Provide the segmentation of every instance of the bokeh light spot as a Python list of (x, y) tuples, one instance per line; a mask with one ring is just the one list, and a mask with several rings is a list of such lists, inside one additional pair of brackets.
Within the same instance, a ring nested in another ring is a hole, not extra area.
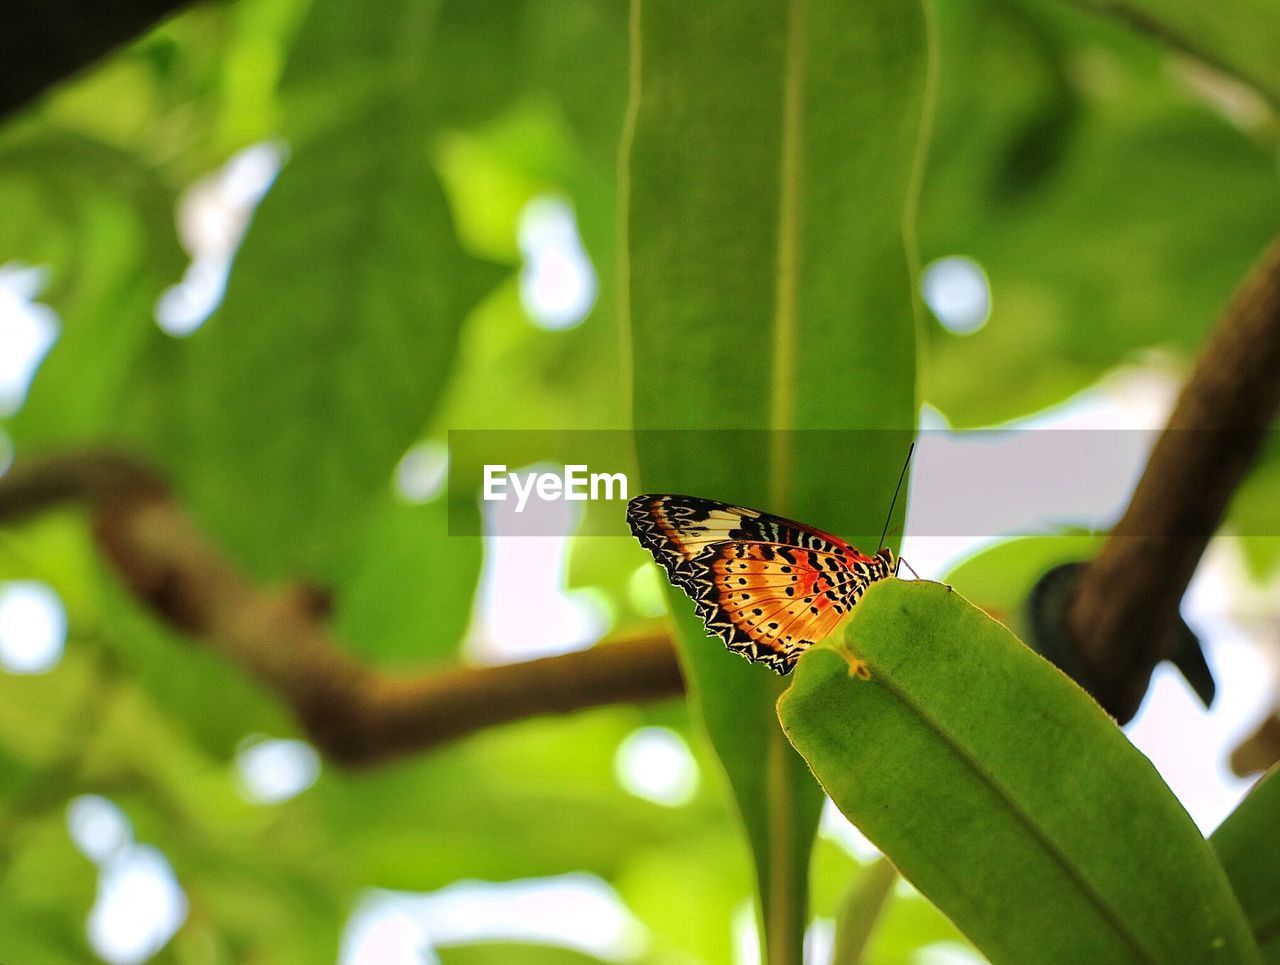
[(280, 803), (294, 797), (314, 784), (320, 772), (320, 760), (314, 748), (304, 741), (293, 739), (260, 739), (250, 742), (240, 749), (236, 758), (236, 766), (242, 790), (247, 799), (258, 804), (271, 804)]
[(827, 798), (824, 803), (819, 826), (819, 834), (837, 844), (851, 856), (862, 863), (868, 863), (881, 856), (880, 850), (840, 812), (831, 799)]
[(340, 965), (363, 965), (438, 961), (429, 948), (478, 942), (517, 941), (569, 948), (608, 962), (634, 962), (646, 948), (649, 934), (607, 882), (589, 873), (577, 872), (554, 877), (500, 882), (459, 881), (431, 894), (372, 891), (351, 916), (343, 937)]
[(68, 804), (66, 816), (68, 831), (77, 848), (98, 866), (97, 896), (86, 923), (86, 937), (99, 958), (111, 965), (136, 965), (154, 956), (181, 927), (187, 916), (187, 898), (165, 856), (153, 846), (134, 844), (132, 822), (114, 802), (97, 795), (79, 795)]
[(449, 462), (447, 446), (437, 441), (425, 441), (410, 448), (397, 464), (394, 481), (396, 494), (408, 503), (419, 504), (432, 501), (442, 493), (447, 479)]
[(943, 327), (954, 334), (971, 334), (984, 326), (991, 311), (991, 294), (986, 274), (978, 263), (966, 256), (953, 256), (935, 260), (924, 269), (921, 282), (922, 295), (926, 303)]
[(34, 300), (45, 285), (48, 273), (45, 269), (10, 263), (0, 267), (0, 417), (12, 415), (21, 406), (40, 363), (56, 341), (59, 328), (58, 315), (50, 308)]
[(762, 961), (759, 925), (754, 902), (749, 899), (738, 906), (732, 917), (731, 926), (734, 965), (759, 965)]
[(573, 210), (564, 199), (542, 195), (530, 201), (522, 211), (518, 228), (518, 241), (525, 260), (520, 277), (520, 292), (523, 305), (534, 323), (546, 329), (561, 330), (575, 326), (584, 320), (595, 302), (597, 291), (597, 278), (580, 238)]
[(660, 727), (645, 727), (635, 731), (622, 741), (615, 756), (615, 771), (620, 784), (628, 791), (636, 796), (668, 806), (677, 806), (688, 802), (696, 791), (699, 777), (697, 764), (684, 740), (675, 731)]
[(60, 661), (65, 645), (67, 626), (67, 617), (60, 598), (52, 588), (39, 581), (11, 581), (0, 585), (0, 667), (12, 673), (31, 674), (48, 672)]
[(79, 850), (88, 858), (96, 863), (103, 863), (132, 842), (132, 828), (128, 819), (115, 803), (99, 795), (86, 794), (78, 796), (69, 802), (66, 815), (69, 834)]
[(254, 211), (274, 181), (288, 153), (281, 140), (252, 145), (237, 153), (220, 169), (192, 184), (179, 200), (177, 213), (181, 241), (192, 260), (182, 280), (162, 293), (155, 309), (156, 322), (163, 331), (176, 337), (184, 337), (198, 330), (222, 301), (232, 263)]
[(87, 933), (91, 945), (99, 957), (112, 965), (135, 965), (152, 957), (167, 943), (186, 919), (187, 901), (170, 864), (161, 851), (146, 845), (129, 845), (100, 866), (97, 899), (89, 914)]
[(833, 961), (833, 955), (835, 948), (835, 919), (819, 917), (813, 919), (805, 933), (803, 951), (803, 960), (806, 965), (830, 965)]
[(987, 960), (972, 949), (958, 942), (946, 941), (932, 943), (916, 950), (911, 961), (917, 965), (981, 965)]
[(397, 896), (380, 894), (356, 911), (344, 934), (339, 960), (340, 965), (426, 965), (440, 961), (430, 950), (423, 928), (410, 916), (394, 907)]
[[(581, 504), (563, 500), (540, 503), (534, 511), (518, 515), (515, 500), (481, 501), (484, 548), (484, 561), (476, 601), (476, 614), (464, 645), (469, 658), (483, 664), (505, 663), (585, 649), (598, 641), (610, 627), (613, 616), (606, 597), (595, 588), (567, 589), (570, 537), (583, 517)], [(542, 463), (518, 470), (522, 472), (552, 471), (555, 467)], [(537, 532), (556, 535), (518, 535), (532, 525)]]

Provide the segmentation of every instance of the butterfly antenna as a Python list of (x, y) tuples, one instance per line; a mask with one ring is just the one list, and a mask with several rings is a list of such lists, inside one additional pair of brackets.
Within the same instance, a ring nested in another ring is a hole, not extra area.
[(887, 534), (893, 511), (895, 507), (897, 498), (914, 450), (915, 443), (913, 441), (910, 446), (900, 474), (886, 519), (882, 535), (879, 542), (879, 546), (883, 546)]

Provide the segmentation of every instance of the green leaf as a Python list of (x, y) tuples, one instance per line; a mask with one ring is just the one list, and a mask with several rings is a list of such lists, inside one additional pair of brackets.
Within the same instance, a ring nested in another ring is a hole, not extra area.
[[(972, 950), (971, 946), (941, 911), (895, 873), (893, 887), (875, 914), (874, 925), (859, 960), (870, 965), (911, 965), (919, 959), (918, 952), (930, 944), (947, 943)], [(815, 915), (835, 921), (835, 949), (842, 948), (841, 919), (851, 915), (862, 917), (849, 904), (875, 894), (877, 880), (883, 885), (884, 869), (877, 869), (878, 861), (863, 863), (856, 860), (830, 836), (820, 834), (813, 856), (813, 909)]]
[[(909, 242), (928, 64), (925, 13), (917, 4), (753, 1), (730, 10), (644, 0), (633, 5), (631, 110), (623, 157), (622, 320), (631, 337), (634, 421), (644, 489), (690, 493), (767, 508), (869, 543), (877, 537), (915, 420), (915, 282)], [(672, 597), (693, 704), (724, 767), (755, 856), (771, 965), (798, 961), (805, 922), (806, 867), (822, 798), (801, 762), (781, 738), (772, 706), (781, 682), (710, 642), (685, 599)]]
[[(1162, 47), (1106, 21), (1054, 3), (998, 4), (940, 3), (938, 8), (940, 77), (937, 120), (921, 208), (920, 239), (925, 261), (962, 254), (978, 262), (990, 283), (990, 317), (983, 329), (968, 335), (953, 335), (931, 320), (925, 328), (929, 358), (924, 396), (958, 426), (998, 423), (1061, 401), (1153, 345), (1190, 358), (1232, 291), (1272, 237), (1280, 210), (1272, 144), (1243, 130), (1186, 94)], [(1017, 381), (991, 379), (992, 372), (1018, 372)]]
[[(400, 766), (356, 774), (337, 774), (327, 769), (306, 796), (321, 804), (333, 844), (354, 876), (376, 887), (429, 892), (462, 878), (502, 880), (584, 871), (611, 879), (636, 859), (636, 842), (644, 841), (647, 848), (680, 850), (685, 842), (723, 833), (723, 815), (711, 795), (674, 809), (640, 799), (624, 791), (613, 774), (619, 743), (644, 720), (634, 708), (608, 708), (567, 717), (531, 719), (476, 735)], [(468, 788), (468, 807), (456, 808), (458, 788)]]
[(0, 847), (0, 928), (6, 961), (68, 965), (93, 960), (87, 942), (84, 924), (93, 900), (96, 873), (92, 863), (77, 851), (68, 834), (62, 809), (55, 809), (21, 823), (16, 831), (6, 828), (4, 843)]
[(717, 813), (715, 823), (702, 832), (661, 846), (632, 852), (614, 883), (625, 903), (647, 929), (650, 937), (651, 961), (729, 962), (734, 960), (734, 921), (753, 891), (752, 870), (740, 843), (738, 832)]
[(980, 606), (986, 612), (999, 618), (1016, 632), (1020, 632), (1023, 607), (1033, 586), (1047, 571), (1060, 564), (1092, 559), (1102, 542), (1102, 537), (1078, 533), (1064, 533), (1011, 539), (982, 550), (960, 563), (945, 576), (945, 581)]
[[(458, 244), (446, 199), (429, 161), (433, 124), (421, 69), (432, 38), (431, 19), (406, 2), (370, 18), (358, 5), (326, 0), (314, 4), (285, 83), (292, 96), (316, 88), (316, 71), (351, 80), (356, 99), (321, 108), (293, 105), (291, 157), (254, 217), (230, 277), (224, 304), (172, 361), (181, 418), (165, 450), (196, 510), (217, 537), (264, 576), (303, 571), (328, 576), (334, 555), (355, 545), (399, 458), (428, 424), (447, 384), (462, 321), (502, 272), (467, 255)], [(343, 42), (332, 42), (354, 20), (367, 23)], [(360, 65), (371, 65), (367, 76), (354, 79)]]
[[(608, 201), (608, 220), (601, 219), (598, 226), (612, 235), (616, 225), (613, 209), (617, 151), (628, 94), (628, 4), (600, 3), (589, 0), (545, 0), (528, 6), (528, 45), (533, 77), (551, 92), (557, 106), (574, 131), (575, 139), (586, 156), (583, 174), (592, 180), (600, 176), (600, 202)], [(588, 215), (583, 222), (584, 239), (594, 258), (613, 257), (613, 251), (593, 250), (593, 232)], [(573, 189), (575, 203), (582, 205), (587, 189), (579, 178)]]
[(447, 505), (443, 497), (425, 505), (405, 505), (388, 494), (375, 509), (369, 528), (357, 551), (343, 564), (334, 628), (352, 652), (384, 664), (421, 667), (424, 661), (456, 662), (459, 644), (470, 621), (481, 564), (482, 540), (478, 537), (449, 537)]
[(1209, 6), (1189, 0), (1075, 0), (1075, 4), (1111, 16), (1142, 33), (1153, 36), (1173, 49), (1185, 51), (1253, 87), (1275, 105), (1280, 103), (1280, 58), (1276, 58), (1276, 40), (1280, 35), (1280, 7), (1266, 0), (1230, 0)]
[(297, 728), (286, 707), (263, 685), (214, 651), (174, 630), (104, 576), (101, 614), (105, 646), (122, 669), (170, 718), (174, 727), (181, 730), (209, 754), (229, 759), (245, 737), (256, 732), (277, 735), (291, 735)]
[(920, 959), (917, 951), (932, 944), (942, 943), (970, 950), (975, 959), (981, 957), (950, 920), (936, 906), (912, 889), (909, 894), (895, 896), (883, 912), (881, 920), (872, 936), (866, 959), (868, 965), (915, 965)]
[(11, 761), (16, 771), (38, 782), (41, 774), (55, 768), (67, 752), (69, 732), (74, 734), (82, 718), (77, 715), (95, 696), (101, 686), (93, 658), (87, 651), (88, 647), (72, 643), (56, 666), (46, 673), (25, 675), (0, 672), (0, 752)]
[(1252, 789), (1237, 807), (1214, 832), (1209, 840), (1218, 855), (1267, 962), (1280, 962), (1280, 836), (1276, 833), (1280, 824), (1280, 769), (1272, 768)]
[(863, 956), (873, 932), (878, 924), (886, 903), (890, 900), (893, 887), (898, 878), (897, 872), (890, 861), (882, 857), (870, 865), (854, 883), (840, 909), (836, 925), (832, 965), (855, 965), (863, 960)]
[[(156, 845), (170, 860), (177, 878), (201, 913), (190, 918), (174, 940), (175, 953), (205, 946), (194, 960), (209, 956), (211, 945), (223, 953), (215, 961), (271, 961), (280, 949), (288, 949), (289, 957), (307, 961), (334, 961), (338, 955), (341, 928), (358, 885), (336, 849), (315, 823), (305, 796), (272, 808), (255, 807), (242, 800), (224, 770), (220, 780), (202, 780), (199, 793), (164, 793), (154, 786), (116, 797), (133, 824), (138, 839)], [(177, 961), (193, 960), (178, 954)]]
[[(1257, 949), (1220, 866), (1190, 819), (1151, 765), (1087, 696), (1002, 627), (948, 588), (934, 583), (888, 581), (871, 587), (839, 635), (802, 660), (793, 686), (779, 703), (784, 728), (840, 809), (992, 960), (1024, 963), (1106, 961), (1257, 961)], [(852, 678), (838, 647), (846, 647), (871, 665), (871, 682)]]
[(1276, 501), (1275, 494), (1280, 491), (1280, 433), (1272, 432), (1249, 474), (1237, 489), (1230, 504), (1225, 529), (1239, 536), (1238, 544), (1250, 568), (1250, 573), (1256, 583), (1264, 582), (1280, 558), (1280, 501)]
[(0, 150), (0, 202), (8, 213), (0, 231), (0, 264), (10, 259), (50, 268), (50, 286), (36, 298), (60, 313), (58, 339), (38, 370), (26, 401), (12, 421), (18, 451), (73, 441), (114, 439), (127, 432), (120, 413), (136, 389), (138, 370), (154, 343), (167, 339), (154, 323), (153, 308), (161, 292), (181, 275), (183, 259), (173, 224), (176, 196), (154, 168), (138, 156), (57, 131), (17, 140)]
[(438, 946), (434, 947), (435, 956), (442, 965), (545, 965), (603, 965), (601, 959), (573, 949), (548, 945), (510, 941)]

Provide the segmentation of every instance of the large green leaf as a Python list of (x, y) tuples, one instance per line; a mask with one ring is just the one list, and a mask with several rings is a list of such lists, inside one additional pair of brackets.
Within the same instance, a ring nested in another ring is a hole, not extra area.
[[(631, 116), (623, 160), (622, 319), (631, 334), (634, 421), (644, 489), (680, 491), (769, 508), (869, 543), (878, 535), (914, 420), (914, 276), (909, 242), (928, 60), (925, 14), (917, 4), (755, 1), (729, 9), (647, 0), (633, 4)], [(684, 663), (694, 705), (727, 773), (756, 861), (770, 962), (798, 962), (804, 926), (807, 858), (822, 799), (802, 763), (781, 738), (772, 706), (781, 682), (708, 641), (686, 600), (674, 599)]]
[[(944, 0), (938, 4), (940, 78), (937, 123), (921, 205), (921, 248), (926, 261), (959, 254), (976, 260), (990, 281), (990, 319), (979, 332), (953, 335), (934, 323), (927, 325), (929, 361), (924, 397), (958, 425), (1000, 422), (1060, 401), (1154, 345), (1191, 356), (1231, 292), (1273, 235), (1280, 207), (1272, 144), (1227, 122), (1178, 83), (1162, 46), (1057, 3), (977, 4)], [(991, 379), (992, 372), (1018, 373), (1017, 380)]]
[(1213, 833), (1209, 840), (1219, 857), (1267, 961), (1280, 963), (1280, 833), (1280, 769), (1274, 768), (1259, 781), (1244, 799)]
[[(994, 962), (1257, 961), (1257, 949), (1220, 865), (1182, 807), (1146, 760), (1088, 696), (999, 625), (942, 584), (889, 581), (872, 587), (838, 635), (801, 661), (795, 684), (779, 703), (784, 728), (840, 809)], [(871, 682), (850, 677), (841, 646), (870, 663)]]
[(472, 603), (480, 573), (482, 546), (480, 538), (448, 538), (448, 512), (444, 498), (422, 505), (408, 505), (388, 495), (378, 506), (362, 545), (345, 564), (349, 568), (342, 578), (344, 589), (335, 612), (335, 630), (353, 652), (385, 663), (420, 667), (424, 661), (456, 662), (460, 642), (472, 616)]
[[(428, 160), (433, 123), (422, 72), (432, 44), (432, 19), (415, 3), (399, 4), (374, 16), (342, 0), (315, 3), (285, 82), (291, 105), (291, 157), (255, 216), (234, 265), (223, 306), (173, 359), (183, 420), (167, 451), (198, 513), (220, 538), (260, 572), (275, 574), (305, 569), (327, 575), (333, 557), (360, 537), (373, 503), (385, 490), (397, 460), (428, 422), (445, 388), (463, 319), (500, 274), (464, 253), (456, 240), (447, 201)], [(323, 111), (303, 98), (326, 80), (347, 83), (346, 94)]]

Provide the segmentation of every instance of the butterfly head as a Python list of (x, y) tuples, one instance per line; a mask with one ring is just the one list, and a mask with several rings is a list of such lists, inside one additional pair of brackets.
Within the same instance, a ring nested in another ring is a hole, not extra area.
[(890, 548), (886, 546), (881, 548), (876, 554), (876, 558), (882, 562), (885, 576), (892, 575), (896, 576), (899, 562)]

